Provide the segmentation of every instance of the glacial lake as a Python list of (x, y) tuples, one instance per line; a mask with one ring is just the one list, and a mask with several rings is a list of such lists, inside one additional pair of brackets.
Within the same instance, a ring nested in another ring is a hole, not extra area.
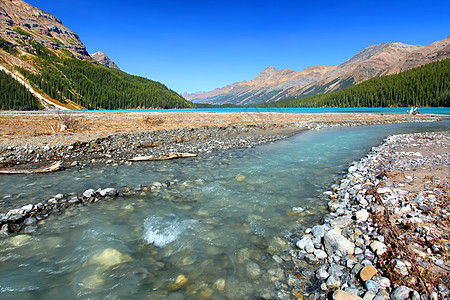
[[(159, 162), (146, 162), (100, 168), (72, 169), (50, 174), (0, 176), (0, 204), (3, 212), (8, 208), (45, 201), (58, 193), (81, 193), (85, 190), (109, 187), (139, 189), (139, 185), (150, 185), (154, 182), (173, 182), (174, 184), (157, 192), (141, 191), (136, 195), (117, 198), (71, 209), (60, 215), (54, 215), (42, 222), (35, 233), (17, 235), (0, 239), (0, 299), (251, 299), (261, 296), (274, 296), (285, 272), (272, 258), (273, 255), (285, 256), (293, 249), (291, 241), (302, 234), (305, 229), (319, 223), (322, 216), (326, 212), (327, 200), (323, 193), (340, 178), (352, 161), (358, 160), (390, 134), (449, 130), (450, 120), (440, 122), (386, 125), (325, 129), (306, 131), (287, 139), (253, 148), (212, 153), (198, 158)], [(305, 271), (312, 270), (306, 263), (299, 275), (306, 288), (311, 280)]]

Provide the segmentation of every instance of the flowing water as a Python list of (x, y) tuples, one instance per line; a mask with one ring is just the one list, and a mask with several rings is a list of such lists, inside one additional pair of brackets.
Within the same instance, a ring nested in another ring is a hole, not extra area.
[[(326, 129), (304, 132), (285, 140), (249, 149), (219, 152), (197, 158), (162, 162), (146, 162), (95, 169), (69, 170), (52, 174), (2, 176), (0, 184), (0, 203), (4, 209), (43, 201), (58, 193), (81, 193), (88, 188), (111, 187), (119, 189), (126, 186), (138, 189), (142, 185), (169, 181), (175, 184), (157, 191), (141, 191), (136, 195), (75, 207), (58, 216), (52, 216), (41, 223), (35, 233), (17, 235), (0, 240), (0, 299), (129, 299), (244, 299), (262, 295), (275, 295), (278, 282), (283, 279), (283, 270), (271, 257), (275, 254), (282, 256), (292, 249), (290, 240), (306, 228), (318, 223), (325, 212), (327, 202), (322, 194), (339, 176), (351, 162), (360, 158), (389, 134), (420, 131), (449, 130), (449, 121), (435, 123), (405, 124)], [(303, 277), (306, 286), (310, 278)]]

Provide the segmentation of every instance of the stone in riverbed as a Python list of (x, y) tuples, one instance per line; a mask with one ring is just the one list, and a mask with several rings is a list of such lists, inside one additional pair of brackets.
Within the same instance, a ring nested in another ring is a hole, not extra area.
[(326, 285), (328, 289), (336, 288), (340, 287), (341, 283), (341, 281), (339, 277), (335, 275), (330, 275), (326, 281)]
[(334, 292), (332, 298), (334, 300), (362, 300), (362, 298), (356, 295), (352, 294), (349, 293), (341, 290), (338, 290)]
[(388, 187), (382, 187), (377, 189), (377, 193), (382, 194), (386, 193), (390, 193), (393, 191)]
[(362, 209), (358, 211), (355, 214), (356, 220), (361, 222), (365, 222), (369, 218), (369, 214), (367, 210), (366, 209)]
[(112, 188), (108, 188), (104, 189), (101, 189), (99, 192), (99, 193), (102, 197), (109, 196), (116, 196), (118, 193), (116, 189)]
[(420, 295), (417, 292), (410, 288), (405, 286), (400, 286), (393, 290), (393, 291), (391, 294), (391, 299), (394, 300), (410, 300), (408, 299), (418, 300), (420, 299)]
[(376, 282), (372, 280), (368, 280), (365, 282), (365, 286), (368, 291), (371, 291), (376, 294), (380, 289), (380, 285)]
[(248, 274), (252, 277), (256, 277), (260, 275), (261, 271), (259, 266), (255, 262), (249, 261), (246, 265), (246, 269)]
[(302, 250), (306, 250), (304, 249), (309, 246), (314, 248), (314, 245), (311, 238), (307, 236), (304, 236), (301, 240), (296, 243), (297, 247)]
[(365, 267), (360, 271), (360, 278), (364, 281), (370, 280), (376, 273), (377, 275), (378, 270), (374, 267), (370, 265)]
[(336, 226), (340, 228), (344, 228), (351, 224), (352, 222), (351, 218), (347, 216), (340, 216), (342, 217), (338, 217), (332, 220), (331, 221), (330, 223), (331, 227), (336, 227)]
[(313, 227), (312, 226), (311, 232), (314, 236), (314, 237), (318, 238), (322, 238), (325, 234), (326, 232), (326, 228), (322, 225), (317, 225)]
[(123, 263), (132, 261), (131, 257), (125, 254), (124, 254), (117, 250), (112, 248), (106, 248), (102, 253), (98, 254), (92, 256), (90, 260), (85, 263), (84, 265), (97, 265), (102, 266), (105, 270), (108, 269), (113, 266)]
[(90, 198), (94, 196), (96, 192), (95, 191), (94, 189), (90, 189), (86, 190), (84, 193), (83, 191), (83, 196), (86, 198)]
[(387, 251), (387, 247), (384, 243), (377, 241), (375, 241), (370, 244), (370, 246), (371, 250), (377, 254), (379, 256), (383, 254)]
[(324, 241), (325, 249), (328, 255), (337, 254), (343, 256), (351, 254), (354, 254), (355, 245), (340, 234), (340, 233), (333, 229), (327, 232), (324, 237)]

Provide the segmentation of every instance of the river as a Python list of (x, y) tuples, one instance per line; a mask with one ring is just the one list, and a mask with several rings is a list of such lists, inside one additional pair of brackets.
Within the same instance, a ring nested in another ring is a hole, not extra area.
[[(57, 173), (45, 174), (1, 176), (0, 185), (0, 206), (4, 209), (47, 200), (57, 193), (80, 193), (89, 188), (105, 187), (140, 189), (140, 185), (149, 185), (155, 182), (173, 182), (171, 186), (155, 191), (141, 190), (138, 194), (73, 208), (60, 215), (52, 216), (41, 222), (36, 232), (3, 238), (0, 250), (0, 299), (199, 299), (249, 299), (258, 296), (273, 296), (283, 281), (285, 266), (281, 266), (272, 259), (273, 255), (283, 256), (293, 249), (292, 242), (307, 228), (319, 223), (322, 215), (326, 212), (327, 200), (323, 194), (342, 174), (351, 162), (359, 159), (390, 134), (426, 131), (449, 130), (450, 121), (441, 122), (367, 126), (347, 128), (332, 128), (302, 132), (288, 139), (254, 148), (212, 153), (198, 158), (160, 162), (147, 162), (98, 168), (72, 169)], [(301, 277), (307, 287), (311, 278)], [(312, 268), (305, 264), (303, 274)]]

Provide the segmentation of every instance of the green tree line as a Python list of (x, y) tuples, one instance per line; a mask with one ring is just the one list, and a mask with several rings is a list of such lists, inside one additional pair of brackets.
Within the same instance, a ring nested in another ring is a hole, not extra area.
[(13, 78), (13, 77), (2, 70), (0, 73), (0, 110), (37, 110), (42, 108), (37, 99), (21, 84)]
[(56, 55), (38, 43), (33, 41), (34, 50), (32, 53), (38, 57), (34, 62), (39, 72), (32, 72), (22, 68), (17, 68), (29, 81), (52, 98), (64, 103), (70, 100), (89, 109), (116, 109), (145, 108), (183, 108), (194, 107), (193, 104), (162, 84), (142, 77), (130, 75), (120, 70), (112, 69), (93, 63), (76, 59), (67, 55)]
[(450, 106), (450, 59), (435, 62), (394, 75), (384, 76), (371, 79), (349, 88), (336, 92), (311, 96), (303, 98), (290, 98), (267, 104), (266, 106), (281, 107), (403, 107), (416, 106), (423, 107), (427, 106), (442, 107), (446, 107)]

